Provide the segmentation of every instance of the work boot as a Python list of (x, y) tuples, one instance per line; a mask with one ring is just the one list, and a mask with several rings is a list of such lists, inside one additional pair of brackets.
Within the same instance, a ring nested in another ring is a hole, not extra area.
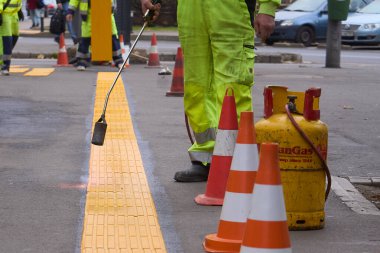
[(179, 171), (175, 173), (174, 179), (179, 182), (198, 182), (207, 181), (209, 172), (210, 166), (209, 164), (205, 165), (203, 163), (199, 162), (192, 162), (190, 169), (183, 171)]

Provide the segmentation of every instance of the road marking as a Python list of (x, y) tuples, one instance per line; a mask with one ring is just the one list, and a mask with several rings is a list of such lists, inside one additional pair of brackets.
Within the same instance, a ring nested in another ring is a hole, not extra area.
[[(106, 117), (107, 121), (107, 131), (104, 146), (91, 146), (89, 169), (89, 178), (87, 192), (84, 223), (81, 248), (82, 252), (145, 252), (164, 253), (166, 250), (155, 207), (148, 184), (134, 130), (122, 80), (119, 78), (108, 104)], [(100, 72), (98, 76), (95, 101), (93, 124), (97, 121), (102, 112), (105, 96), (117, 73), (106, 73)]]
[(27, 72), (30, 68), (26, 68), (16, 67), (11, 66), (10, 69), (10, 73), (23, 73)]
[(362, 214), (376, 215), (380, 215), (380, 210), (372, 203), (365, 198), (347, 179), (342, 178), (333, 176), (332, 179), (332, 188), (336, 194), (340, 197), (343, 202), (354, 211), (357, 213)]
[(52, 73), (53, 73), (55, 69), (53, 68), (33, 68), (33, 69), (25, 74), (25, 76), (48, 76)]

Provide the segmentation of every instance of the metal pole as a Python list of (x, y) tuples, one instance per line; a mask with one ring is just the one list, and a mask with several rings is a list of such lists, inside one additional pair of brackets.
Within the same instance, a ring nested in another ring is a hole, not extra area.
[(325, 67), (328, 68), (340, 68), (341, 43), (341, 21), (329, 20), (328, 23), (327, 37), (326, 46), (326, 56)]

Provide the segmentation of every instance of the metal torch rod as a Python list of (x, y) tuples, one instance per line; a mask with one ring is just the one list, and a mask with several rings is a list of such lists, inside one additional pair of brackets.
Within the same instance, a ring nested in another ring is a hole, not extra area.
[[(130, 49), (127, 56), (117, 74), (112, 85), (109, 90), (106, 96), (106, 97), (103, 109), (102, 116), (105, 116), (106, 111), (108, 103), (109, 98), (112, 91), (123, 69), (131, 54), (131, 53), (135, 47), (141, 35), (148, 24), (148, 21), (145, 21), (140, 31)], [(146, 14), (143, 16), (145, 17), (148, 15), (149, 9)]]

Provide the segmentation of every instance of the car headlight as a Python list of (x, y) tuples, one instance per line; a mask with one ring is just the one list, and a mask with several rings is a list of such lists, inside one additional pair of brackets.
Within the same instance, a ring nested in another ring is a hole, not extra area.
[(359, 30), (370, 31), (372, 31), (380, 28), (380, 24), (362, 24), (359, 28)]
[(282, 22), (281, 25), (282, 26), (292, 26), (294, 24), (293, 20), (286, 20)]

